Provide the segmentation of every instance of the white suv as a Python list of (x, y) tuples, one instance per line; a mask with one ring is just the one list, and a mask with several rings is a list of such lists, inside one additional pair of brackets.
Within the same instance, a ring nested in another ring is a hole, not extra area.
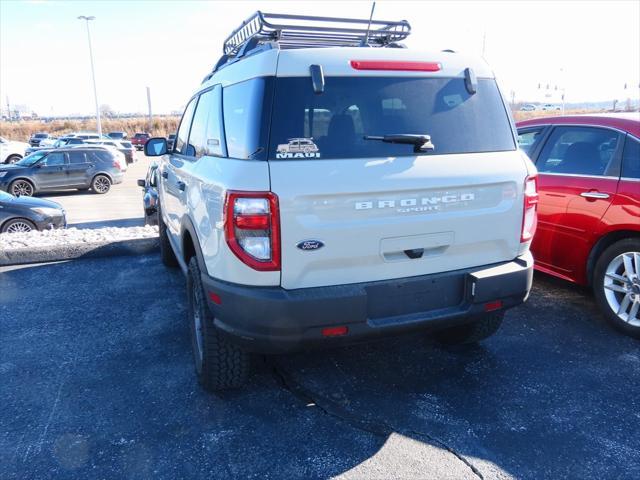
[(432, 330), (443, 342), (466, 343), (483, 339), (497, 331), (506, 309), (522, 303), (530, 292), (533, 262), (529, 247), (536, 225), (536, 169), (517, 147), (515, 129), (490, 68), (482, 60), (448, 52), (426, 52), (394, 47), (408, 34), (408, 23), (374, 21), (365, 38), (367, 20), (348, 30), (363, 32), (354, 39), (340, 31), (322, 35), (323, 49), (308, 39), (314, 19), (304, 16), (306, 36), (288, 25), (273, 25), (280, 16), (257, 13), (225, 41), (225, 55), (188, 103), (171, 152), (162, 137), (148, 140), (145, 154), (160, 157), (159, 218), (162, 261), (167, 265), (179, 265), (187, 277), (190, 320), (197, 376), (204, 387), (212, 390), (240, 386), (248, 376), (250, 354), (290, 351), (311, 346), (331, 346), (406, 332)]

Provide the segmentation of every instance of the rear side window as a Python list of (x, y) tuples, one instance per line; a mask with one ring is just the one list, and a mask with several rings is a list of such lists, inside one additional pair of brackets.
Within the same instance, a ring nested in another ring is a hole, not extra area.
[(640, 179), (640, 141), (627, 134), (623, 154), (622, 177), (627, 178)]
[(266, 159), (268, 131), (268, 117), (270, 102), (270, 78), (256, 78), (223, 88), (223, 103), (224, 129), (228, 156), (233, 158), (248, 159)]
[(222, 148), (221, 115), (221, 87), (217, 86), (201, 94), (197, 106), (192, 125), (189, 139), (189, 143), (194, 147), (196, 159), (205, 155), (210, 156), (224, 156)]
[(190, 152), (188, 146), (188, 140), (189, 132), (196, 103), (196, 97), (190, 101), (185, 110), (178, 131), (174, 151), (183, 155), (193, 156), (193, 151)]
[(617, 132), (608, 129), (593, 127), (585, 127), (563, 126), (554, 128), (540, 155), (537, 164), (538, 172), (543, 173), (571, 174), (599, 176), (606, 175), (621, 137)]
[(516, 150), (510, 121), (495, 81), (491, 79), (479, 79), (476, 95), (469, 94), (462, 78), (345, 77), (326, 77), (325, 93), (315, 95), (309, 77), (276, 78), (275, 96), (271, 122), (269, 158), (335, 158), (415, 155), (413, 145), (384, 143), (376, 140), (366, 140), (364, 136), (381, 136), (395, 134), (429, 135), (435, 147), (428, 155)]
[(71, 151), (67, 153), (69, 160), (70, 165), (71, 164), (81, 164), (86, 163), (86, 159), (85, 154), (84, 152), (75, 151)]
[(91, 152), (87, 152), (88, 157), (92, 157), (96, 160), (94, 161), (103, 162), (112, 162), (112, 157), (110, 153), (104, 150), (95, 150)]

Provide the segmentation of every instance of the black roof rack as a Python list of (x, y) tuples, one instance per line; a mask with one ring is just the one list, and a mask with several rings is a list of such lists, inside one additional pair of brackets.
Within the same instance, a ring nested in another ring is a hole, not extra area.
[(256, 47), (258, 44), (275, 41), (281, 49), (298, 48), (349, 46), (354, 47), (361, 46), (384, 47), (406, 39), (410, 33), (411, 27), (407, 20), (395, 21), (308, 16), (266, 13), (257, 11), (229, 35), (223, 44), (223, 54), (230, 56), (234, 56), (238, 54), (244, 45), (251, 41)]
[(284, 49), (334, 47), (405, 47), (400, 42), (408, 37), (412, 29), (407, 20), (391, 21), (310, 16), (264, 13), (258, 10), (229, 35), (223, 45), (223, 54), (210, 73), (203, 78), (203, 83), (209, 80), (217, 70), (250, 54), (274, 48)]

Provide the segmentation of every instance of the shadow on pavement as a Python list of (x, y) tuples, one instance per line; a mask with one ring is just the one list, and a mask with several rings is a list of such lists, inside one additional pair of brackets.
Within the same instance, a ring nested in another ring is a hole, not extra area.
[(640, 354), (637, 342), (613, 332), (601, 320), (590, 297), (539, 276), (529, 303), (508, 313), (503, 329), (482, 345), (469, 348), (443, 348), (424, 335), (403, 336), (364, 345), (257, 359), (255, 375), (244, 389), (209, 396), (196, 385), (186, 320), (184, 279), (179, 272), (162, 268), (156, 255), (87, 260), (0, 271), (1, 392), (0, 478), (64, 477), (243, 478), (326, 478), (340, 475), (345, 478), (640, 478), (640, 415)]

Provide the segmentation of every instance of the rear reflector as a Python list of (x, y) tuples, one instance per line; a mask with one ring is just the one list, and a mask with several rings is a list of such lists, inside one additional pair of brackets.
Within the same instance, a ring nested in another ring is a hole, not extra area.
[(220, 296), (213, 292), (209, 292), (209, 297), (215, 304), (220, 305), (221, 305), (222, 302)]
[(503, 307), (503, 303), (500, 299), (495, 301), (489, 302), (484, 304), (484, 308), (485, 312), (489, 312), (501, 309)]
[(375, 61), (355, 60), (351, 60), (350, 65), (357, 70), (387, 70), (410, 71), (420, 71), (435, 72), (441, 70), (441, 64), (437, 62), (400, 61)]
[(339, 336), (346, 335), (348, 332), (348, 327), (346, 326), (341, 326), (339, 327), (331, 327), (323, 328), (322, 331), (322, 336), (327, 337)]

